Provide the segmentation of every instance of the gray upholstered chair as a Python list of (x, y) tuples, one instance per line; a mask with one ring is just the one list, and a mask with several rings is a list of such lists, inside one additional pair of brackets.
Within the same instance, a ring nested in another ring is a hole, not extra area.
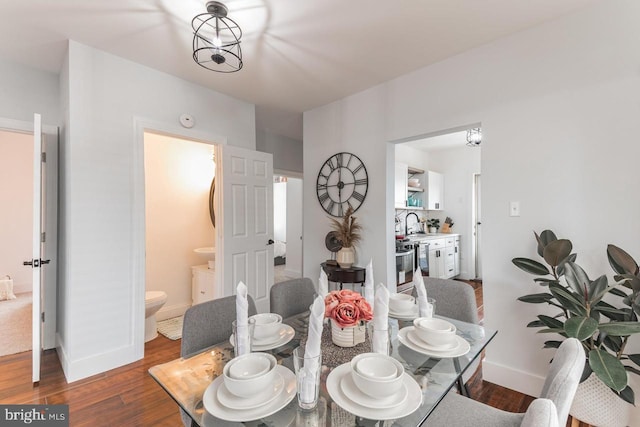
[(317, 294), (316, 290), (310, 278), (297, 278), (275, 284), (271, 287), (270, 294), (270, 312), (279, 314), (284, 318), (303, 312), (309, 309)]
[[(236, 296), (231, 296), (209, 301), (192, 306), (184, 314), (181, 344), (181, 356), (186, 358), (198, 353), (204, 349), (220, 342), (227, 341), (232, 333), (232, 323), (236, 318)], [(248, 312), (250, 316), (257, 313), (256, 307), (253, 299), (249, 294), (248, 299)], [(192, 422), (191, 418), (180, 408), (180, 415), (185, 426), (190, 427)]]
[[(479, 323), (475, 291), (472, 286), (464, 282), (448, 279), (442, 279), (424, 276), (423, 279), (428, 297), (435, 299), (435, 303), (436, 309), (435, 314), (462, 321), (475, 324)], [(466, 384), (476, 371), (480, 363), (479, 358), (467, 368), (462, 377), (463, 381)], [(416, 292), (414, 288), (414, 297)], [(465, 392), (468, 392), (465, 386)]]
[(569, 338), (564, 341), (556, 352), (542, 390), (541, 396), (532, 403), (524, 414), (518, 414), (503, 411), (454, 393), (449, 393), (436, 408), (424, 425), (428, 427), (450, 426), (465, 427), (491, 427), (512, 426), (535, 427), (556, 426), (565, 427), (569, 412), (585, 363), (585, 355), (581, 342), (574, 338)]

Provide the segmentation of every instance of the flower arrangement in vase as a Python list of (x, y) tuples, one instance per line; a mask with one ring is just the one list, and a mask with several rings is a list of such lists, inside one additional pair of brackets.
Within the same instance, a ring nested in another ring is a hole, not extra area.
[(337, 345), (343, 347), (352, 347), (365, 341), (365, 322), (372, 320), (373, 316), (372, 309), (370, 305), (363, 296), (356, 292), (349, 290), (330, 291), (325, 298), (325, 318), (330, 318), (332, 341)]
[(339, 220), (330, 217), (331, 226), (337, 238), (343, 247), (337, 252), (337, 261), (341, 268), (350, 268), (353, 264), (355, 260), (355, 255), (354, 246), (361, 241), (362, 226), (356, 221), (356, 217), (353, 216), (353, 210), (350, 206), (343, 217)]

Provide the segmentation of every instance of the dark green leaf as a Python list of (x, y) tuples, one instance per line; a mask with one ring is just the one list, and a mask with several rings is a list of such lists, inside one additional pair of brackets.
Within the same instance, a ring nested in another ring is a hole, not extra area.
[(640, 278), (634, 275), (625, 273), (625, 274), (618, 275), (614, 276), (614, 280), (621, 282), (619, 284), (625, 287), (633, 290), (633, 292), (640, 292)]
[(549, 275), (550, 273), (547, 267), (539, 262), (526, 258), (514, 258), (512, 261), (517, 267), (528, 273), (536, 275)]
[(621, 350), (622, 343), (622, 339), (619, 337), (604, 335), (604, 338), (603, 343), (607, 348), (616, 353)]
[(543, 349), (544, 348), (557, 348), (561, 345), (562, 341), (548, 340), (550, 341), (545, 341)]
[(518, 300), (523, 302), (530, 303), (547, 303), (552, 300), (554, 299), (553, 295), (546, 293), (540, 293), (536, 294), (532, 294), (523, 296), (518, 298)]
[(608, 287), (608, 280), (605, 274), (590, 282), (589, 289), (589, 300), (592, 304), (600, 300), (607, 293)]
[(618, 392), (622, 391), (627, 385), (627, 374), (623, 364), (617, 358), (603, 350), (599, 349), (594, 349), (589, 352), (589, 365), (594, 372), (603, 383), (612, 389)]
[(569, 240), (565, 239), (559, 239), (551, 242), (544, 247), (543, 257), (548, 264), (554, 267), (558, 266), (561, 262), (565, 260), (571, 253), (572, 248), (572, 244)]
[(590, 317), (573, 317), (565, 321), (564, 328), (568, 336), (576, 338), (581, 341), (583, 341), (588, 338), (592, 337), (594, 333), (598, 330), (598, 322), (594, 319)]
[(635, 374), (640, 375), (640, 370), (637, 369), (633, 367), (625, 365), (625, 369), (629, 372), (631, 372)]
[(577, 254), (573, 254), (569, 255), (566, 259), (560, 262), (556, 269), (556, 272), (558, 276), (563, 276), (565, 273), (565, 267), (567, 262), (575, 262), (577, 258)]
[(592, 306), (592, 312), (596, 311), (601, 313), (610, 319), (620, 321), (624, 321), (625, 317), (625, 311), (615, 307), (603, 301), (599, 301), (596, 305)]
[(631, 387), (627, 386), (618, 394), (620, 398), (621, 398), (625, 401), (635, 406), (634, 399), (634, 393)]
[(589, 290), (588, 289), (590, 281), (585, 271), (578, 265), (569, 261), (565, 266), (565, 278), (567, 283), (572, 290), (582, 297), (586, 296), (585, 295), (585, 289)]
[(640, 366), (640, 354), (629, 354), (628, 357), (632, 362), (639, 366)]
[(598, 329), (602, 332), (604, 332), (611, 336), (628, 336), (640, 332), (640, 322), (612, 322), (608, 323), (604, 323), (599, 325)]
[(607, 247), (607, 254), (609, 262), (614, 271), (619, 274), (623, 274), (625, 273), (634, 275), (638, 275), (638, 265), (635, 261), (627, 252), (620, 248), (614, 245), (610, 244)]
[(539, 329), (538, 333), (557, 333), (561, 335), (566, 337), (566, 334), (563, 328), (548, 328), (540, 330)]
[(609, 293), (623, 298), (627, 296), (627, 294), (623, 291), (617, 288), (611, 288), (609, 291)]
[(544, 285), (548, 285), (550, 283), (559, 283), (558, 280), (553, 279), (541, 278), (534, 278), (534, 282), (537, 282), (544, 286)]
[(539, 235), (534, 232), (534, 234), (538, 243), (537, 251), (539, 256), (543, 257), (544, 248), (551, 242), (557, 240), (557, 238), (554, 233), (550, 230), (545, 230)]
[(541, 327), (545, 326), (544, 323), (539, 320), (535, 320), (530, 322), (525, 326), (530, 327)]
[(561, 321), (555, 318), (553, 318), (549, 316), (543, 315), (539, 315), (538, 317), (542, 323), (547, 326), (547, 327), (552, 328), (564, 329), (564, 323)]
[(584, 303), (580, 301), (579, 297), (572, 293), (568, 290), (560, 285), (553, 284), (549, 284), (549, 289), (556, 299), (559, 301), (561, 305), (572, 313), (579, 316), (586, 316), (586, 308), (584, 307)]

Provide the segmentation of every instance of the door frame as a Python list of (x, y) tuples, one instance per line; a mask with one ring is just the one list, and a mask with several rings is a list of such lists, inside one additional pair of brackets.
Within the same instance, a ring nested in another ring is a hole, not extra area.
[[(133, 345), (136, 359), (144, 357), (145, 302), (145, 282), (146, 278), (145, 255), (146, 240), (145, 221), (145, 183), (144, 160), (144, 133), (149, 132), (212, 145), (216, 147), (215, 152), (218, 159), (218, 146), (227, 144), (227, 136), (180, 127), (172, 123), (162, 122), (142, 117), (134, 117), (133, 121), (134, 133), (134, 144), (132, 144), (132, 163), (131, 172), (133, 188), (132, 213), (132, 226), (131, 241), (132, 259), (130, 275), (134, 286), (131, 317), (130, 322), (132, 326)], [(216, 268), (216, 283), (222, 283), (221, 268)], [(220, 192), (216, 191), (214, 201), (217, 210), (220, 205)], [(215, 265), (219, 264), (217, 256)]]
[(473, 237), (472, 250), (472, 257), (474, 272), (473, 279), (481, 279), (482, 272), (481, 265), (481, 243), (482, 235), (478, 236), (481, 225), (477, 223), (481, 221), (481, 192), (481, 173), (475, 173), (473, 176), (473, 189), (472, 196), (473, 194), (472, 207), (472, 233)]

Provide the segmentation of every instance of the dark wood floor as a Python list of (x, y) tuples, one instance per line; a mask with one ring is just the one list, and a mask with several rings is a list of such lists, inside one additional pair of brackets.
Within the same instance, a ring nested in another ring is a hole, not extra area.
[[(51, 350), (43, 354), (40, 386), (33, 387), (31, 383), (31, 351), (0, 358), (0, 404), (69, 404), (70, 426), (170, 426), (177, 427), (182, 425), (176, 404), (146, 372), (150, 367), (179, 357), (180, 341), (172, 341), (161, 335), (145, 345), (145, 359), (71, 384), (66, 382), (55, 351)], [(501, 409), (513, 412), (524, 412), (534, 398), (482, 380), (479, 371), (469, 382), (471, 394), (475, 399)], [(482, 288), (475, 284), (479, 312), (482, 313)], [(582, 422), (579, 427), (590, 427)]]

